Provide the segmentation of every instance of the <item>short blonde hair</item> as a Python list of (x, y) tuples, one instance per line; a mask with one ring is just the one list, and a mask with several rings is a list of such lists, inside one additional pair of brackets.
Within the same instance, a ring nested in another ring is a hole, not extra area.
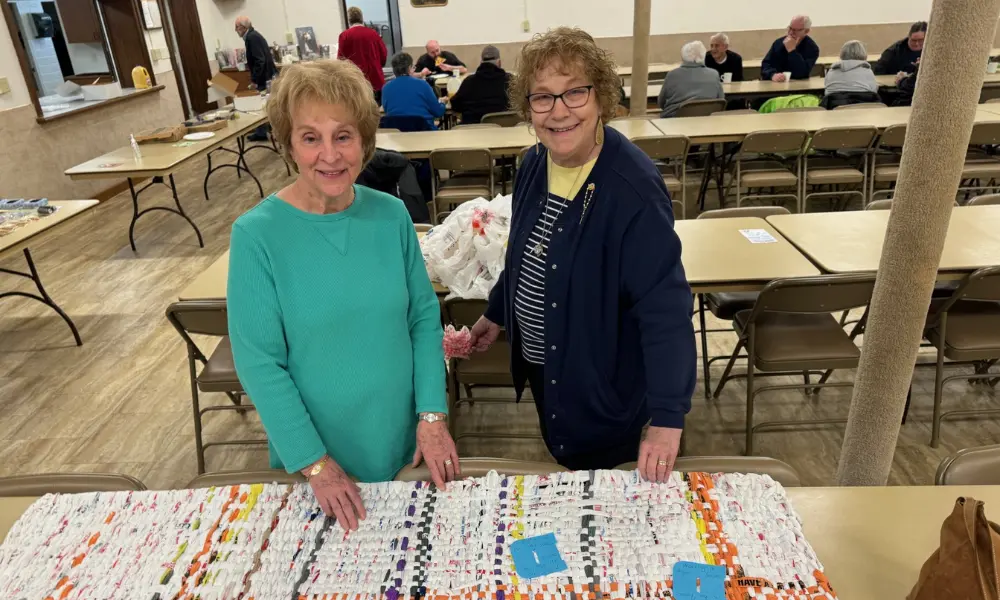
[(364, 22), (362, 10), (358, 7), (352, 6), (347, 9), (347, 19), (349, 25), (358, 24), (363, 24)]
[(318, 60), (283, 67), (272, 85), (272, 91), (267, 104), (267, 113), (276, 141), (283, 147), (283, 155), (288, 163), (297, 169), (291, 154), (292, 113), (302, 102), (312, 100), (341, 106), (353, 120), (360, 134), (364, 151), (364, 164), (368, 163), (375, 154), (376, 134), (380, 119), (379, 108), (375, 101), (372, 87), (358, 67), (352, 61), (330, 60)]
[(578, 71), (591, 79), (595, 96), (601, 111), (602, 119), (606, 122), (615, 116), (615, 111), (621, 97), (620, 89), (621, 85), (616, 64), (611, 54), (598, 46), (591, 35), (579, 28), (559, 27), (542, 34), (537, 34), (523, 46), (517, 62), (516, 75), (511, 78), (510, 95), (511, 107), (526, 121), (530, 121), (531, 113), (527, 97), (538, 73), (554, 64), (560, 65), (562, 72)]

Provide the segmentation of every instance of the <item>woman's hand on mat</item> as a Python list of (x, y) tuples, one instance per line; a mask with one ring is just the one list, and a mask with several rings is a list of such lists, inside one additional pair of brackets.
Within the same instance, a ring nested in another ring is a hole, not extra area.
[(319, 473), (309, 478), (309, 483), (322, 509), (327, 516), (333, 516), (344, 530), (357, 530), (360, 520), (366, 519), (366, 512), (363, 504), (358, 486), (332, 458), (328, 458), (324, 466)]
[(639, 446), (638, 468), (641, 476), (647, 481), (661, 483), (669, 480), (679, 448), (682, 433), (682, 429), (650, 426), (647, 430), (646, 435)]
[(498, 337), (500, 332), (500, 326), (492, 322), (483, 315), (475, 324), (471, 330), (471, 343), (472, 347), (475, 351), (482, 352), (488, 350)]
[(418, 467), (422, 460), (426, 462), (431, 473), (432, 480), (439, 489), (446, 490), (446, 481), (452, 481), (461, 476), (461, 471), (456, 447), (448, 429), (446, 421), (439, 421), (432, 423), (421, 421), (417, 425), (416, 442), (416, 449), (413, 459), (412, 467)]

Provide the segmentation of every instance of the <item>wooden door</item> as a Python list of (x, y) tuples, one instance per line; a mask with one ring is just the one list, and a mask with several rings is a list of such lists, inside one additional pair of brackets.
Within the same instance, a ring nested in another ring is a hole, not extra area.
[(161, 0), (161, 11), (167, 12), (163, 21), (172, 23), (174, 40), (168, 32), (167, 37), (176, 72), (178, 54), (180, 59), (180, 68), (183, 72), (183, 79), (177, 75), (178, 86), (186, 85), (190, 105), (187, 112), (201, 113), (217, 108), (215, 103), (209, 104), (207, 98), (207, 81), (213, 77), (198, 13), (196, 0)]
[(132, 87), (132, 69), (137, 66), (144, 66), (155, 81), (151, 62), (143, 33), (138, 5), (132, 0), (99, 0), (104, 19), (105, 26), (110, 35), (109, 43), (114, 58), (117, 76), (122, 87)]
[(58, 8), (63, 34), (67, 43), (85, 43), (104, 42), (96, 7), (93, 0), (55, 0)]

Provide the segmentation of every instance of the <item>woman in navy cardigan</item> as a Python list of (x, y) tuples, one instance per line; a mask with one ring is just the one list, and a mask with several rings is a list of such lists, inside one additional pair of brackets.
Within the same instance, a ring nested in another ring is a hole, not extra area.
[[(673, 229), (672, 205), (661, 177), (651, 160), (617, 131), (604, 125), (613, 115), (620, 94), (615, 62), (582, 29), (556, 28), (524, 45), (510, 96), (515, 107), (533, 127), (540, 143), (528, 152), (517, 175), (513, 197), (514, 206), (505, 270), (490, 295), (488, 310), (471, 331), (476, 349), (487, 349), (504, 326), (511, 345), (511, 369), (519, 398), (527, 381), (533, 393), (547, 447), (560, 464), (572, 469), (605, 469), (638, 459), (640, 473), (650, 481), (665, 481), (672, 469), (696, 380), (696, 355), (691, 317), (691, 293), (682, 267), (680, 242)], [(650, 426), (643, 440), (642, 431), (648, 421)]]

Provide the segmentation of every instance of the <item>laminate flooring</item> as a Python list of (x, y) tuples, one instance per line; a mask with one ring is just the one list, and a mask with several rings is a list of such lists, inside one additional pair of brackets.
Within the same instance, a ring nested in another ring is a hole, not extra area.
[[(120, 472), (136, 476), (152, 488), (183, 486), (196, 472), (186, 355), (183, 343), (163, 315), (166, 308), (190, 282), (228, 248), (230, 227), (235, 218), (260, 200), (253, 182), (228, 170), (212, 176), (210, 202), (204, 199), (201, 188), (206, 165), (192, 164), (176, 174), (180, 196), (186, 210), (204, 233), (205, 249), (199, 248), (192, 230), (180, 217), (159, 211), (144, 216), (136, 226), (137, 253), (129, 249), (127, 235), (131, 206), (127, 191), (31, 243), (32, 252), (49, 294), (73, 317), (85, 341), (78, 348), (58, 315), (38, 303), (12, 297), (0, 303), (0, 475), (52, 472)], [(940, 449), (929, 448), (933, 369), (917, 369), (910, 420), (902, 427), (890, 480), (891, 484), (930, 484), (939, 460), (958, 449), (1000, 441), (1000, 419), (946, 421)], [(737, 455), (742, 454), (746, 388), (740, 379), (730, 383), (717, 401), (703, 398), (701, 371), (685, 433), (687, 455)], [(758, 434), (756, 454), (782, 459), (795, 467), (807, 485), (833, 485), (844, 428), (843, 424)], [(457, 409), (459, 434), (475, 431), (537, 433), (536, 409), (529, 401), (514, 405), (510, 389), (475, 390), (480, 401)], [(829, 389), (814, 397), (792, 390), (766, 394), (758, 399), (756, 420), (847, 416), (850, 389)], [(552, 460), (540, 440), (500, 440), (466, 437), (458, 441), (461, 455)], [(206, 416), (205, 440), (242, 437), (263, 438), (265, 434), (255, 414), (224, 412)], [(268, 465), (265, 447), (229, 447), (208, 450), (208, 470), (259, 468)], [(250, 165), (269, 194), (291, 181), (278, 157), (264, 152), (249, 156)], [(947, 387), (947, 407), (1000, 407), (995, 395), (962, 382)], [(736, 338), (730, 333), (710, 334), (710, 355), (729, 354)], [(170, 203), (167, 188), (161, 186), (143, 195), (141, 206)], [(31, 291), (28, 283), (0, 274), (1, 289)], [(0, 265), (21, 268), (20, 254), (6, 254)], [(204, 394), (205, 404), (229, 402), (222, 394)], [(712, 373), (716, 381), (725, 363), (717, 362)], [(849, 380), (854, 372), (842, 372), (834, 380)]]

